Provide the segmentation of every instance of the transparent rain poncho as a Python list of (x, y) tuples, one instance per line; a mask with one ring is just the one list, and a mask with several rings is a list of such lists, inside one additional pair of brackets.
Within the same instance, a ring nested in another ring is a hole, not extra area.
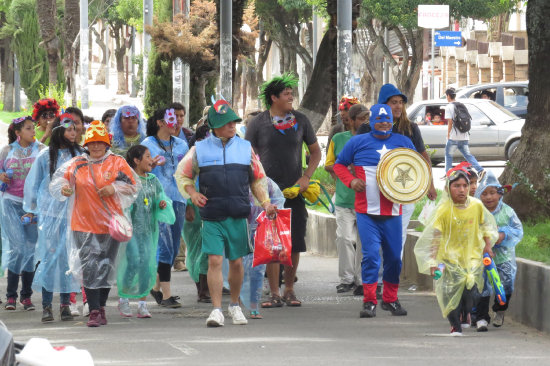
[[(133, 227), (132, 239), (128, 242), (121, 245), (119, 252), (119, 261), (117, 271), (117, 283), (119, 296), (127, 298), (140, 298), (147, 295), (156, 282), (157, 270), (157, 250), (159, 235), (159, 221), (169, 224), (174, 224), (175, 216), (172, 206), (172, 200), (167, 197), (160, 182), (154, 174), (149, 173), (145, 178), (140, 176), (141, 188), (137, 198), (130, 208), (130, 215)], [(161, 201), (166, 201), (166, 207), (162, 210), (159, 205)]]
[[(141, 185), (137, 176), (123, 158), (108, 151), (100, 159), (93, 159), (87, 154), (71, 159), (56, 171), (49, 186), (49, 190), (53, 197), (61, 201), (68, 200), (61, 192), (65, 187), (69, 187), (73, 192), (69, 198), (68, 211), (69, 220), (68, 241), (70, 245), (69, 260), (70, 271), (87, 288), (93, 289), (100, 288), (110, 288), (113, 284), (116, 277), (115, 265), (120, 243), (110, 235), (110, 224), (114, 215), (123, 215), (129, 221), (128, 209), (137, 197)], [(114, 194), (100, 198), (98, 191), (108, 186), (113, 186)]]
[(498, 236), (496, 224), (494, 218), (478, 199), (469, 197), (464, 207), (459, 207), (453, 203), (448, 194), (444, 192), (444, 196), (429, 219), (423, 232), (417, 242), (414, 250), (418, 266), (419, 272), (430, 275), (430, 268), (441, 264), (445, 266), (441, 277), (435, 283), (435, 290), (438, 302), (444, 318), (459, 305), (464, 289), (472, 289), (475, 284), (480, 292), (483, 288), (483, 252), (485, 245), (484, 237), (488, 237), (491, 243), (495, 242)]
[(37, 239), (37, 225), (33, 223), (26, 224), (22, 223), (22, 216), (26, 214), (23, 208), (24, 184), (31, 167), (39, 153), (45, 146), (37, 141), (24, 148), (16, 141), (2, 148), (0, 152), (0, 172), (9, 172), (12, 176), (11, 180), (1, 195), (0, 221), (2, 229), (2, 260), (0, 274), (5, 267), (15, 274), (34, 271), (34, 255)]
[[(514, 284), (517, 271), (517, 266), (515, 256), (515, 246), (523, 239), (523, 229), (522, 224), (516, 213), (511, 207), (504, 203), (501, 196), (501, 198), (496, 208), (492, 213), (495, 218), (499, 234), (503, 233), (505, 236), (503, 241), (493, 247), (494, 258), (493, 259), (498, 271), (501, 282), (504, 288), (505, 294), (512, 294), (514, 289)], [(492, 186), (498, 189), (502, 189), (502, 187), (492, 172), (488, 172), (484, 180), (481, 181), (475, 195), (478, 199), (487, 187)], [(487, 285), (489, 284), (486, 274), (484, 273), (485, 282), (486, 286), (481, 296), (490, 296), (494, 292), (492, 286)]]
[[(38, 216), (38, 238), (34, 258), (35, 265), (39, 263), (36, 269), (33, 284), (33, 289), (40, 292), (43, 288), (50, 292), (68, 293), (80, 291), (80, 285), (76, 278), (70, 274), (68, 260), (69, 246), (67, 240), (67, 220), (68, 200), (60, 201), (53, 198), (49, 191), (50, 177), (50, 149), (45, 149), (40, 152), (29, 173), (25, 182), (23, 206), (24, 210)], [(58, 152), (57, 167), (61, 166), (68, 161), (73, 158), (69, 149), (60, 149)]]

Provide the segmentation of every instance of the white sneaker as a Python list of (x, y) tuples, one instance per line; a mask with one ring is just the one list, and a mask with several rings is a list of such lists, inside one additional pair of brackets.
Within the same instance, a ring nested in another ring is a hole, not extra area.
[(504, 316), (505, 312), (503, 311), (497, 311), (493, 319), (493, 325), (496, 327), (501, 327), (503, 324), (504, 320)]
[(89, 306), (87, 302), (83, 304), (83, 315), (81, 316), (85, 317), (88, 317), (90, 315)]
[(235, 325), (244, 325), (248, 324), (248, 322), (241, 309), (239, 305), (233, 306), (229, 305), (228, 310), (230, 316), (232, 317), (234, 326)]
[(487, 332), (488, 330), (488, 323), (486, 320), (482, 319), (477, 321), (477, 332)]
[(78, 307), (76, 303), (71, 303), (69, 306), (70, 311), (72, 316), (80, 316), (80, 311), (79, 313)]
[(468, 323), (463, 323), (462, 325), (461, 323), (461, 328), (463, 329), (467, 329), (471, 327), (472, 326)]
[(147, 304), (145, 303), (139, 303), (138, 306), (137, 317), (140, 318), (150, 318), (152, 317), (147, 307)]
[(222, 312), (218, 309), (213, 309), (206, 321), (207, 328), (208, 327), (220, 327), (224, 325), (224, 317)]
[(118, 309), (120, 313), (121, 316), (126, 317), (132, 317), (133, 315), (129, 304), (129, 300), (127, 299), (120, 298), (119, 301), (118, 305)]

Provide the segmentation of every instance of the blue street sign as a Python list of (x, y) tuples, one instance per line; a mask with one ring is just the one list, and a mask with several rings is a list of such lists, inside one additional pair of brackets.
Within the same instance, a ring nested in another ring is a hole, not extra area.
[(435, 41), (435, 46), (442, 47), (462, 47), (462, 37), (460, 31), (435, 31), (434, 39)]

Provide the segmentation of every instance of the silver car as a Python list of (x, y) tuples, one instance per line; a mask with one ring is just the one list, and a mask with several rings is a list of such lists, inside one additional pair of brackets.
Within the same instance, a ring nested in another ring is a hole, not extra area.
[[(498, 160), (508, 160), (516, 149), (521, 137), (521, 130), (525, 121), (493, 101), (481, 99), (461, 99), (460, 101), (466, 106), (472, 118), (469, 145), (470, 151), (479, 161)], [(444, 108), (449, 102), (439, 99), (415, 103), (406, 109), (410, 120), (418, 124), (425, 144), (430, 152), (434, 151), (432, 158), (433, 163), (437, 164), (445, 160), (445, 146), (448, 126), (444, 124), (436, 125), (438, 119), (445, 123)]]

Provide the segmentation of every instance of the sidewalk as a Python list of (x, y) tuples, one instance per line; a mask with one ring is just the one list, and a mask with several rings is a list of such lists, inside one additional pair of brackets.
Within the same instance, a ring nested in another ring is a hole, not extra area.
[[(400, 301), (410, 314), (405, 317), (394, 317), (379, 308), (375, 319), (359, 319), (362, 298), (336, 294), (337, 276), (337, 259), (304, 255), (300, 264), (296, 293), (305, 302), (301, 308), (262, 309), (263, 320), (250, 320), (247, 326), (233, 326), (227, 316), (224, 328), (209, 329), (205, 327), (205, 320), (211, 308), (209, 304), (197, 304), (195, 287), (186, 272), (173, 273), (173, 293), (182, 297), (183, 309), (161, 309), (149, 296), (148, 305), (153, 315), (153, 319), (121, 318), (116, 308), (116, 289), (112, 289), (107, 308), (109, 325), (94, 329), (85, 327), (85, 319), (81, 317), (72, 322), (59, 322), (58, 295), (54, 296), (55, 322), (41, 325), (40, 294), (32, 297), (38, 309), (33, 312), (18, 310), (10, 312), (0, 309), (0, 316), (17, 341), (25, 341), (32, 337), (46, 337), (56, 346), (71, 345), (91, 351), (96, 365), (205, 365), (264, 364), (321, 365), (358, 365), (373, 361), (378, 365), (476, 364), (491, 365), (539, 365), (547, 363), (550, 337), (507, 320), (503, 328), (491, 327), (487, 333), (478, 333), (470, 328), (462, 338), (448, 337), (450, 326), (442, 317), (433, 294), (411, 292), (401, 288)], [(6, 281), (4, 277), (0, 281), (0, 289), (5, 290)], [(224, 295), (224, 311), (230, 299)], [(137, 302), (131, 301), (134, 312)]]

